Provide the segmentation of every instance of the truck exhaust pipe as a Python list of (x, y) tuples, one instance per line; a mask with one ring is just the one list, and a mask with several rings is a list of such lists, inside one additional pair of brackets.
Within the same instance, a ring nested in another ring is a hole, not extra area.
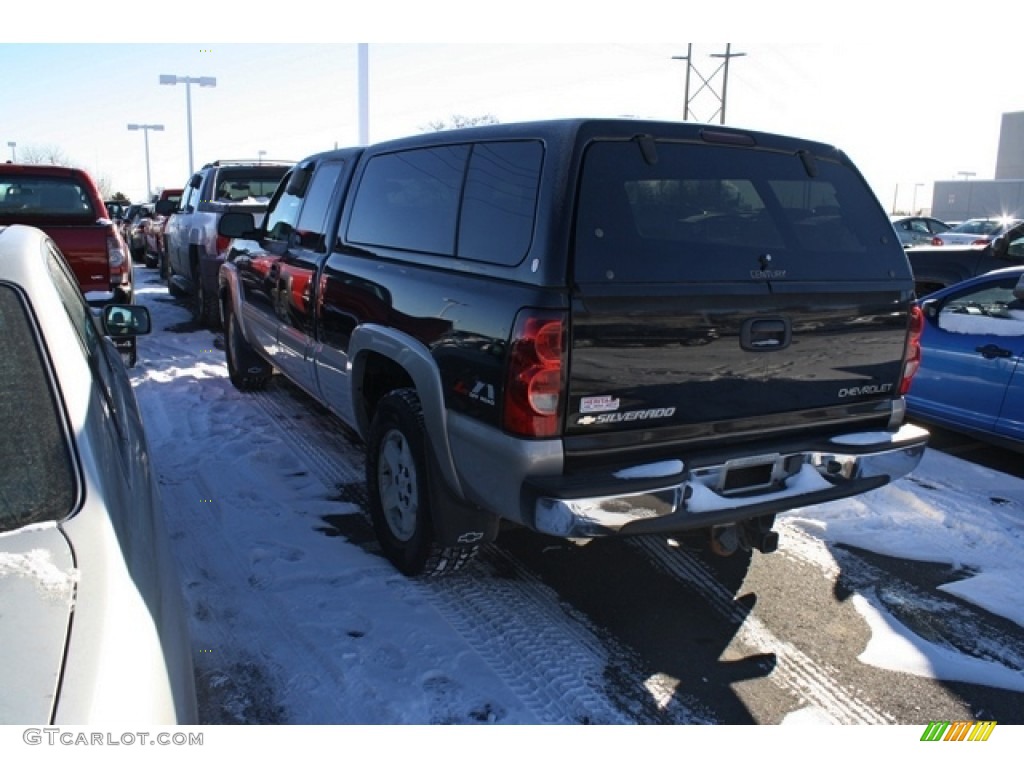
[(722, 557), (732, 556), (739, 548), (747, 552), (755, 549), (765, 554), (770, 554), (778, 549), (779, 535), (771, 529), (774, 522), (774, 515), (734, 524), (715, 526), (710, 529), (709, 548), (715, 554)]

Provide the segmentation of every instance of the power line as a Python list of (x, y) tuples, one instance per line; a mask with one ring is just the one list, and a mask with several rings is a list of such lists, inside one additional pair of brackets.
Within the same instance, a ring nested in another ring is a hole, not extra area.
[[(726, 49), (724, 53), (710, 54), (711, 58), (723, 59), (721, 64), (706, 78), (693, 64), (692, 44), (688, 44), (687, 54), (671, 57), (675, 60), (683, 60), (687, 62), (685, 85), (684, 112), (684, 120), (689, 120), (691, 113), (691, 104), (705, 89), (711, 93), (717, 101), (719, 106), (706, 122), (712, 122), (717, 115), (721, 124), (725, 125), (729, 64), (732, 58), (745, 56), (745, 53), (732, 53), (730, 44), (726, 44)], [(701, 85), (691, 95), (691, 73), (699, 79)], [(720, 74), (721, 78), (721, 94), (717, 91), (713, 82)]]

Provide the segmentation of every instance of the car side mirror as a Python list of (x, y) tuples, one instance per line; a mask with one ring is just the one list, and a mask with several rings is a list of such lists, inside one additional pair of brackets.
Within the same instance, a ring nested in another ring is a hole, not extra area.
[(285, 193), (300, 198), (304, 197), (310, 181), (315, 165), (311, 162), (305, 162), (295, 167), (291, 172), (286, 182)]
[(929, 299), (921, 302), (920, 306), (925, 317), (933, 321), (937, 318), (941, 310), (941, 302), (937, 299)]
[(999, 236), (994, 238), (991, 244), (992, 250), (995, 257), (1000, 259), (1007, 258), (1008, 250), (1008, 242), (1006, 236)]
[(111, 304), (104, 307), (101, 314), (102, 324), (104, 334), (113, 338), (125, 338), (148, 334), (151, 332), (151, 318), (148, 308), (140, 305)]
[(219, 218), (217, 229), (219, 236), (231, 238), (255, 239), (259, 234), (255, 224), (255, 219), (251, 213), (239, 212), (226, 212)]
[(1007, 245), (1006, 258), (1016, 260), (1024, 260), (1024, 238), (1018, 238)]
[(165, 216), (177, 211), (178, 204), (174, 201), (170, 200), (161, 200), (156, 203), (155, 208), (156, 213), (160, 214)]

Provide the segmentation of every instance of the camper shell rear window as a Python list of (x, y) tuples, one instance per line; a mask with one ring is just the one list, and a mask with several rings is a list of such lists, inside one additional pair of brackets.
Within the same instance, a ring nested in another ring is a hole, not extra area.
[(654, 153), (642, 151), (637, 141), (594, 141), (585, 152), (575, 226), (575, 279), (582, 282), (630, 282), (750, 279), (751, 271), (773, 269), (776, 279), (847, 279), (889, 269), (905, 258), (873, 193), (855, 169), (833, 157), (809, 160), (798, 153), (734, 146), (711, 146), (693, 142), (657, 141)]

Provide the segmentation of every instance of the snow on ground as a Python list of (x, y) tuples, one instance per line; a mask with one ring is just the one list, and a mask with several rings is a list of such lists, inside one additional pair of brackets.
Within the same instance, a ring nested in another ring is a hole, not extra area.
[[(314, 442), (303, 436), (319, 417), (308, 405), (280, 414), (265, 398), (236, 392), (227, 379), (223, 352), (214, 346), (214, 334), (191, 327), (188, 312), (172, 301), (152, 270), (137, 270), (138, 300), (151, 308), (155, 331), (139, 341), (140, 363), (130, 373), (145, 421), (171, 532), (182, 567), (185, 593), (191, 609), (203, 710), (212, 722), (376, 724), (489, 723), (536, 724), (538, 709), (467, 642), (429, 592), (339, 533), (348, 517), (357, 515), (363, 454), (336, 429)], [(930, 451), (914, 475), (863, 497), (790, 512), (781, 517), (783, 547), (813, 541), (806, 554), (827, 570), (836, 567), (823, 543), (851, 545), (885, 555), (951, 564), (966, 575), (943, 589), (1024, 626), (1024, 610), (1018, 591), (1024, 580), (1024, 481)], [(861, 661), (881, 667), (1024, 690), (1022, 673), (963, 657), (913, 636), (882, 605), (858, 595), (856, 604), (873, 632)], [(305, 422), (301, 433), (288, 430), (288, 419)], [(354, 468), (350, 477), (337, 475), (349, 459)]]

